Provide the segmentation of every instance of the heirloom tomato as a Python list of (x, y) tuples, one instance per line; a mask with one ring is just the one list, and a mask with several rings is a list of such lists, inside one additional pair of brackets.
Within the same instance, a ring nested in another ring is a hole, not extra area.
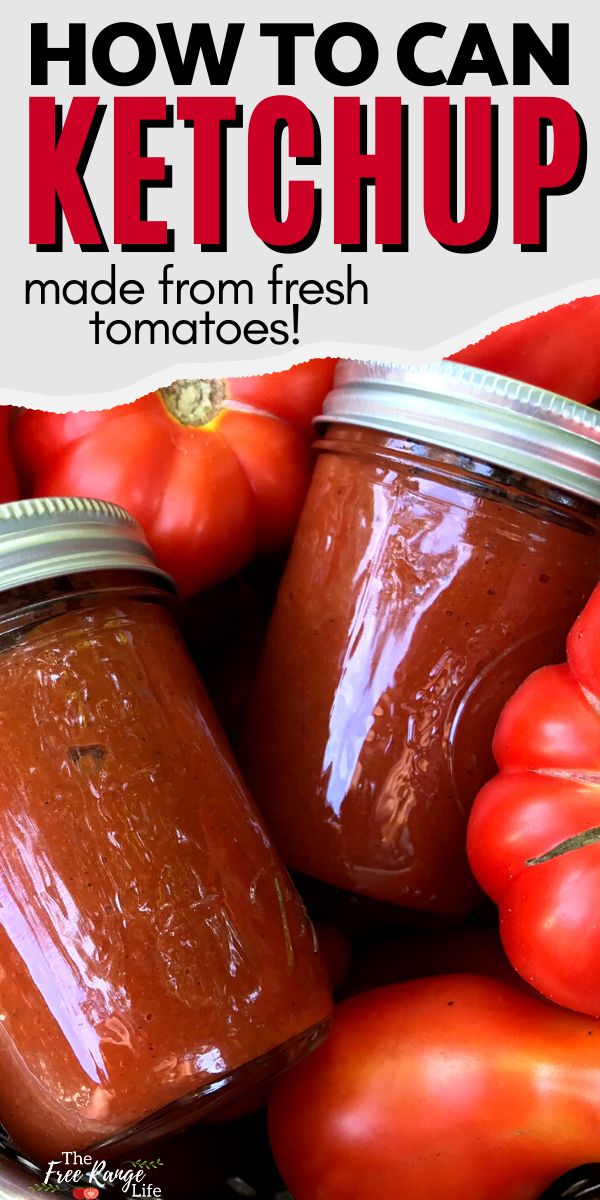
[(477, 342), (466, 347), (450, 357), (456, 361), (508, 376), (587, 404), (593, 403), (600, 395), (600, 295), (578, 299), (500, 328)]
[(389, 986), (345, 1000), (334, 1012), (332, 1032), (324, 1044), (275, 1083), (269, 1109), (270, 1136), (275, 1159), (294, 1200), (534, 1200), (561, 1174), (598, 1153), (600, 1121), (600, 1023), (553, 1006), (502, 982), (471, 975), (442, 976)]
[(574, 625), (567, 642), (568, 663), (544, 668), (530, 675), (505, 706), (496, 729), (493, 748), (500, 773), (484, 786), (473, 805), (468, 828), (469, 860), (478, 882), (500, 907), (500, 931), (506, 952), (517, 972), (554, 1002), (599, 1017), (600, 1009), (600, 586)]
[(0, 406), (0, 504), (16, 499), (18, 495), (17, 483), (8, 440), (8, 428), (13, 410), (7, 406)]
[(310, 427), (333, 380), (334, 360), (312, 360), (283, 372), (241, 379), (180, 381), (131, 403), (101, 412), (56, 414), (24, 410), (17, 419), (14, 434), (16, 456), (24, 485), (32, 494), (88, 496), (118, 503), (130, 511), (144, 528), (159, 565), (173, 576), (184, 596), (230, 577), (256, 554), (266, 554), (287, 544), (293, 534), (309, 481), (311, 466)]

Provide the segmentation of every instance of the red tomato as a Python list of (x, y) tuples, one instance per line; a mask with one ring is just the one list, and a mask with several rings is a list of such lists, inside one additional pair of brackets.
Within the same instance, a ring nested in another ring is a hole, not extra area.
[(501, 936), (508, 956), (515, 969), (549, 999), (579, 1011), (600, 1017), (600, 725), (600, 592), (598, 587), (568, 638), (569, 664), (545, 668), (528, 677), (501, 713), (494, 740), (494, 753), (501, 772), (481, 790), (473, 806), (468, 827), (468, 855), (477, 881), (499, 906)]
[(332, 1033), (323, 1046), (275, 1083), (269, 1111), (270, 1135), (276, 1162), (296, 1200), (534, 1200), (555, 1177), (598, 1153), (600, 1121), (600, 1026), (586, 1018), (557, 1009), (505, 984), (479, 976), (442, 976), (383, 988), (343, 1002), (335, 1012)]
[(581, 298), (501, 328), (450, 357), (454, 360), (508, 376), (571, 398), (585, 404), (592, 404), (600, 395), (600, 296)]
[(597, 588), (580, 616), (575, 623), (568, 637), (567, 646), (568, 659), (572, 670), (581, 687), (585, 689), (600, 702), (600, 588)]
[(13, 442), (24, 481), (34, 495), (84, 495), (112, 501), (125, 507), (142, 523), (160, 566), (173, 576), (184, 596), (233, 576), (255, 554), (266, 554), (286, 544), (291, 538), (307, 490), (311, 467), (309, 426), (333, 380), (334, 360), (315, 360), (283, 372), (243, 380), (195, 381), (143, 397), (134, 403), (98, 413), (53, 414), (29, 411), (19, 414)]
[(600, 772), (600, 716), (589, 703), (569, 667), (565, 664), (542, 668), (528, 677), (505, 707), (498, 722), (493, 743), (494, 756), (499, 767), (511, 771), (525, 769)]
[(5, 406), (0, 406), (0, 504), (18, 498), (18, 487), (8, 441), (8, 427), (12, 412), (12, 408)]

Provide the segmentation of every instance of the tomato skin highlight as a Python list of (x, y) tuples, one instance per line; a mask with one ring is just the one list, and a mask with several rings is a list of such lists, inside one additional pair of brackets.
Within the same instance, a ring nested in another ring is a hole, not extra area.
[(501, 772), (479, 792), (471, 811), (467, 835), (467, 854), (475, 877), (499, 907), (501, 940), (513, 967), (542, 994), (558, 1004), (600, 1018), (600, 705), (597, 695), (600, 672), (600, 590), (598, 586), (567, 638), (569, 662), (535, 672), (520, 686), (501, 712), (494, 739), (494, 754)]
[(335, 1012), (332, 1033), (323, 1046), (275, 1083), (269, 1110), (270, 1137), (277, 1165), (296, 1200), (465, 1200), (534, 1200), (559, 1174), (597, 1154), (600, 1122), (600, 1027), (586, 1018), (555, 1008), (503, 983), (465, 975), (429, 979), (387, 987), (344, 1001)]
[(500, 715), (493, 741), (494, 758), (501, 770), (534, 769), (538, 770), (569, 769), (577, 771), (600, 771), (600, 716), (588, 703), (568, 666), (563, 664), (543, 668), (531, 674), (517, 690)]
[(505, 326), (450, 356), (453, 360), (501, 374), (570, 398), (585, 404), (593, 404), (600, 395), (600, 295), (578, 299)]
[(24, 488), (32, 495), (84, 495), (111, 501), (130, 510), (144, 528), (159, 565), (172, 575), (184, 597), (230, 578), (256, 554), (265, 555), (285, 547), (293, 535), (309, 483), (312, 466), (312, 421), (332, 383), (335, 360), (318, 360), (268, 375), (226, 381), (212, 412), (210, 404), (196, 425), (177, 413), (159, 393), (151, 393), (130, 404), (101, 412), (60, 414), (25, 411), (18, 415), (13, 434), (14, 450)]

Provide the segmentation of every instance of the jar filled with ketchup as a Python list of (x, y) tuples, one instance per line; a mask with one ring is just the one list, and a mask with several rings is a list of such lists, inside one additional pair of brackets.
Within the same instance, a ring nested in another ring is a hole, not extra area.
[(445, 362), (422, 369), (342, 362), (326, 404), (315, 473), (277, 601), (243, 735), (242, 766), (288, 866), (328, 884), (409, 910), (417, 919), (454, 919), (469, 910), (477, 896), (465, 855), (465, 820), (478, 789), (494, 770), (490, 744), (495, 724), (506, 698), (534, 668), (564, 658), (565, 634), (600, 576), (600, 414), (568, 400), (496, 375)]
[(15, 1146), (41, 1164), (70, 1151), (108, 1146), (113, 1155), (243, 1100), (267, 1078), (311, 1048), (322, 1036), (330, 1011), (330, 998), (312, 927), (247, 793), (170, 613), (171, 582), (156, 566), (139, 527), (124, 511), (99, 501), (44, 499), (0, 506), (0, 1119)]

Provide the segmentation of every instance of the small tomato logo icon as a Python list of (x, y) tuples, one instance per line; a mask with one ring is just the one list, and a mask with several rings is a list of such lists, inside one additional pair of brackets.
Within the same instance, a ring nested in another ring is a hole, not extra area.
[(72, 1193), (74, 1200), (97, 1200), (100, 1191), (94, 1187), (86, 1187), (84, 1188), (78, 1187), (73, 1189)]

